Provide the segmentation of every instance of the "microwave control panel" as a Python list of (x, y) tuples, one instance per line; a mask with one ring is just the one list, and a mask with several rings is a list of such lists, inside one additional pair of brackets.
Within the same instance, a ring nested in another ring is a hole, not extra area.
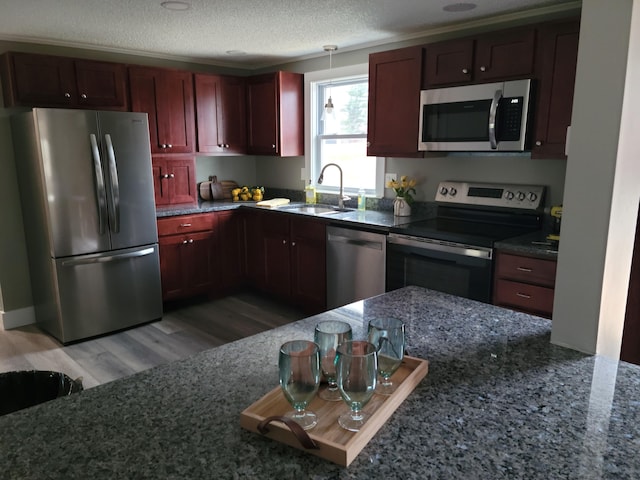
[(435, 198), (436, 202), (456, 204), (462, 206), (466, 205), (509, 208), (529, 210), (541, 210), (543, 206), (545, 187), (534, 185), (500, 184), (475, 183), (452, 181), (444, 181), (439, 183)]

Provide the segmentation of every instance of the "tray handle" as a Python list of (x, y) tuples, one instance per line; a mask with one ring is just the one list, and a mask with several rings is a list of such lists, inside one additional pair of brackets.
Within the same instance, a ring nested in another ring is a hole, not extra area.
[(284, 416), (272, 416), (266, 418), (259, 423), (257, 427), (259, 433), (266, 435), (269, 431), (268, 425), (274, 421), (278, 421), (284, 423), (291, 431), (300, 443), (305, 449), (319, 449), (319, 446), (315, 442), (299, 424), (292, 419)]

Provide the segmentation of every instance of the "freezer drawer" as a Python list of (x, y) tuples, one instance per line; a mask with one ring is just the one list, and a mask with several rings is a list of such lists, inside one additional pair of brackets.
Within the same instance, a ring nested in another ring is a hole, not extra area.
[(107, 333), (157, 319), (162, 316), (162, 308), (158, 245), (151, 245), (114, 251), (104, 254), (89, 255), (59, 259), (53, 259), (57, 286), (60, 300), (56, 321), (41, 326), (64, 343)]

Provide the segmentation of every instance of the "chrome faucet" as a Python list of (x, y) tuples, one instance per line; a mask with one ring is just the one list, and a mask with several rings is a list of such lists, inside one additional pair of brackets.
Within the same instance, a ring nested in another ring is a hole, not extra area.
[(338, 209), (344, 209), (344, 200), (350, 200), (350, 197), (343, 195), (343, 172), (340, 166), (335, 163), (329, 163), (324, 166), (321, 171), (319, 177), (317, 181), (318, 184), (322, 184), (324, 172), (327, 167), (332, 166), (337, 167), (340, 173), (340, 185), (338, 203)]

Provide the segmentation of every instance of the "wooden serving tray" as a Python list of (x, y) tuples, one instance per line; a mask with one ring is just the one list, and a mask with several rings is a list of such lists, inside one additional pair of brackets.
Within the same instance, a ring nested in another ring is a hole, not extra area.
[[(400, 367), (392, 377), (392, 381), (399, 385), (392, 395), (386, 396), (375, 394), (363, 410), (373, 415), (358, 432), (350, 432), (339, 426), (337, 420), (339, 416), (349, 410), (345, 402), (328, 402), (317, 396), (307, 408), (317, 414), (318, 424), (307, 432), (310, 438), (318, 445), (319, 449), (305, 449), (287, 426), (280, 422), (274, 422), (269, 425), (268, 437), (346, 467), (351, 463), (379, 429), (426, 375), (428, 371), (428, 360), (405, 356)], [(264, 419), (276, 415), (283, 415), (293, 409), (278, 386), (247, 408), (241, 413), (240, 420), (241, 427), (253, 432), (259, 433), (258, 426)]]

